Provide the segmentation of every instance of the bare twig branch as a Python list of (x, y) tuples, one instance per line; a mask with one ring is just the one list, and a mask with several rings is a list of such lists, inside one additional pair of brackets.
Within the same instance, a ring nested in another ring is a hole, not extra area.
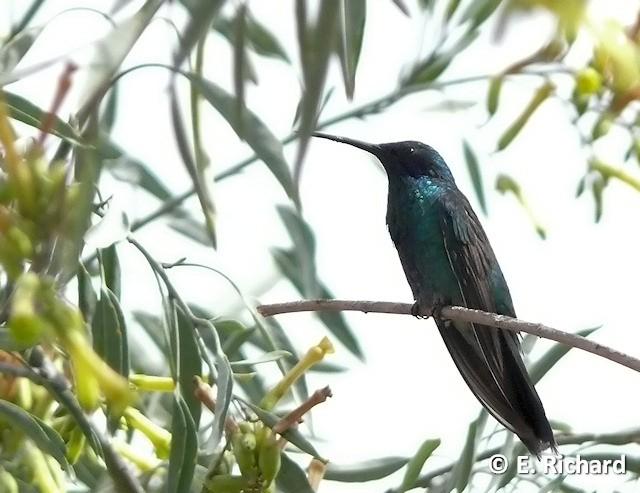
[(332, 396), (331, 389), (327, 386), (318, 390), (317, 390), (303, 403), (275, 424), (272, 429), (276, 433), (280, 434), (291, 428), (297, 426), (297, 423), (302, 422), (304, 415), (317, 405), (326, 401), (326, 399)]
[[(442, 307), (439, 314), (440, 318), (463, 322), (467, 322), (500, 328), (514, 332), (525, 332), (589, 352), (612, 361), (640, 373), (640, 360), (617, 350), (575, 334), (569, 333), (538, 323), (533, 323), (502, 315), (456, 306)], [(413, 304), (403, 303), (343, 300), (305, 300), (277, 304), (263, 305), (257, 307), (258, 312), (266, 317), (285, 313), (311, 311), (354, 311), (410, 315)]]

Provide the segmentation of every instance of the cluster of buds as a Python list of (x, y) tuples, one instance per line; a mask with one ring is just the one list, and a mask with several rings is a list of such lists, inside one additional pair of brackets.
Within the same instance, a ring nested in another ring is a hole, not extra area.
[[(230, 450), (225, 452), (215, 461), (205, 482), (203, 491), (207, 493), (275, 493), (275, 480), (280, 470), (282, 450), (286, 444), (286, 440), (280, 435), (290, 428), (295, 427), (312, 407), (326, 400), (331, 394), (329, 389), (325, 388), (317, 392), (301, 405), (270, 428), (254, 417), (238, 422), (229, 416), (225, 427)], [(325, 337), (318, 344), (311, 347), (300, 361), (284, 375), (280, 381), (265, 395), (260, 404), (261, 409), (269, 411), (275, 407), (281, 398), (290, 391), (294, 383), (314, 365), (322, 361), (325, 355), (334, 351), (331, 341)], [(196, 385), (199, 393), (205, 396), (209, 393), (206, 384), (198, 381)], [(239, 474), (233, 472), (237, 464)], [(205, 403), (211, 399), (201, 398)]]
[[(82, 239), (73, 237), (81, 210), (79, 206), (80, 185), (71, 179), (67, 163), (61, 160), (47, 161), (43, 151), (44, 136), (50, 129), (44, 121), (41, 137), (20, 149), (8, 115), (8, 111), (0, 93), (0, 236), (0, 278), (10, 296), (3, 313), (3, 318), (17, 348), (27, 348), (39, 344), (51, 349), (52, 358), (62, 360), (57, 355), (66, 354), (70, 360), (71, 379), (75, 385), (76, 395), (82, 407), (89, 412), (97, 409), (104, 398), (108, 403), (112, 413), (121, 413), (132, 401), (134, 396), (127, 381), (104, 362), (93, 349), (88, 336), (85, 320), (77, 307), (71, 305), (64, 299), (58, 279), (62, 269), (60, 252)], [(70, 462), (75, 462), (84, 446), (84, 439), (80, 432), (67, 426), (63, 430), (70, 452)], [(62, 352), (53, 349), (60, 348)]]

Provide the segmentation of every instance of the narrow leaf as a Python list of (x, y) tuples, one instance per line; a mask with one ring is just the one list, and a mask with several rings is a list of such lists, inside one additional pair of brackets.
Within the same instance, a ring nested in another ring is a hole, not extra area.
[[(571, 350), (571, 347), (557, 342), (528, 369), (530, 377), (533, 383), (537, 384), (544, 375), (561, 359)], [(583, 337), (587, 337), (602, 326), (597, 326), (579, 331), (576, 333)]]
[(152, 171), (148, 165), (126, 154), (124, 150), (112, 142), (103, 142), (98, 152), (111, 157), (107, 163), (107, 168), (113, 175), (116, 179), (140, 186), (143, 189), (162, 202), (172, 199), (172, 194), (168, 187), (164, 185)]
[(189, 2), (188, 6), (190, 17), (181, 37), (180, 47), (174, 56), (174, 65), (178, 68), (191, 52), (196, 43), (206, 34), (212, 22), (225, 2), (224, 0), (209, 0), (207, 1)]
[[(414, 485), (425, 463), (432, 454), (440, 445), (440, 439), (429, 439), (424, 442), (411, 460), (409, 461), (403, 480), (399, 489), (399, 493), (403, 493), (413, 488)], [(457, 491), (463, 491), (461, 488)]]
[(256, 358), (247, 359), (243, 360), (230, 362), (231, 368), (236, 368), (242, 366), (251, 366), (276, 361), (283, 358), (292, 356), (290, 352), (283, 350), (276, 350), (262, 355)]
[(79, 122), (83, 123), (98, 105), (103, 96), (110, 86), (112, 78), (120, 67), (125, 58), (142, 33), (149, 24), (157, 11), (164, 2), (163, 0), (147, 0), (137, 13), (119, 24), (106, 36), (96, 44), (96, 63), (92, 64), (92, 69), (89, 73), (89, 77), (79, 106), (78, 117)]
[(37, 38), (43, 30), (44, 26), (35, 26), (30, 28), (23, 30), (15, 36), (7, 43), (0, 48), (0, 73), (9, 73), (13, 71), (20, 61), (29, 50)]
[(167, 489), (168, 493), (181, 493), (189, 491), (194, 474), (198, 450), (197, 433), (196, 429), (187, 405), (180, 396), (175, 396), (173, 407), (172, 435), (167, 482)]
[(207, 444), (208, 450), (215, 450), (222, 439), (225, 422), (233, 394), (233, 372), (226, 355), (220, 352), (216, 356), (216, 366), (218, 373), (216, 383), (217, 387), (215, 417), (212, 427), (212, 434)]
[(506, 148), (520, 132), (524, 127), (538, 107), (554, 92), (555, 86), (552, 82), (548, 81), (536, 91), (527, 105), (516, 119), (504, 132), (498, 141), (497, 148), (498, 151)]
[(355, 87), (356, 72), (362, 46), (366, 17), (366, 0), (342, 0), (341, 19), (339, 45), (338, 53), (340, 58), (346, 95), (349, 100), (353, 98)]
[(68, 469), (68, 464), (66, 458), (66, 447), (60, 435), (42, 420), (36, 416), (32, 415), (13, 403), (0, 399), (0, 417), (4, 420), (8, 421), (12, 426), (21, 431), (35, 443), (37, 447), (54, 458), (64, 470)]
[[(10, 117), (34, 128), (40, 129), (43, 120), (47, 117), (48, 113), (25, 98), (11, 92), (3, 91), (2, 96), (7, 107), (8, 111)], [(80, 136), (70, 125), (54, 115), (53, 120), (53, 124), (49, 130), (51, 134), (66, 141), (71, 144), (76, 145), (84, 145)]]
[(283, 187), (290, 198), (297, 204), (299, 200), (289, 169), (284, 157), (282, 145), (263, 122), (253, 113), (247, 109), (243, 128), (237, 117), (236, 104), (235, 98), (213, 82), (205, 80), (192, 73), (184, 73), (185, 77), (189, 78), (191, 82), (197, 86), (203, 96), (227, 121), (238, 135), (242, 135), (246, 141), (271, 171)]
[(296, 161), (294, 167), (294, 182), (298, 185), (301, 174), (303, 162), (310, 136), (316, 124), (320, 102), (322, 101), (323, 94), (330, 55), (333, 50), (339, 10), (341, 4), (337, 1), (325, 2), (320, 3), (316, 22), (311, 25), (307, 24), (305, 0), (296, 0), (297, 32), (303, 71), (304, 90), (302, 97), (299, 131), (299, 140)]
[(475, 193), (482, 210), (485, 215), (487, 214), (487, 209), (481, 171), (475, 153), (466, 140), (463, 140), (463, 150), (466, 164), (471, 178)]
[(295, 462), (284, 452), (281, 456), (281, 466), (276, 481), (278, 491), (285, 493), (315, 493), (310, 484), (307, 476), (300, 466)]
[(448, 481), (446, 491), (451, 491), (455, 488), (459, 492), (464, 491), (469, 482), (475, 460), (478, 443), (486, 422), (488, 414), (483, 409), (477, 419), (472, 422), (469, 426), (464, 446), (459, 459), (452, 471)]
[(363, 482), (381, 479), (390, 475), (404, 466), (410, 459), (402, 457), (384, 457), (363, 462), (343, 465), (328, 462), (324, 477), (324, 479), (342, 482)]
[(195, 396), (194, 376), (202, 376), (202, 363), (196, 339), (196, 330), (190, 319), (178, 308), (177, 313), (179, 350), (178, 355), (178, 389), (186, 407), (193, 421), (196, 430), (200, 424), (201, 407), (201, 403)]
[(496, 112), (498, 108), (500, 95), (503, 83), (503, 76), (497, 76), (492, 78), (489, 82), (487, 100), (487, 110), (490, 116), (493, 116)]
[(99, 255), (104, 279), (104, 283), (118, 299), (120, 299), (121, 285), (121, 278), (120, 265), (115, 244), (99, 251)]
[(411, 70), (408, 75), (404, 76), (400, 83), (404, 86), (410, 86), (430, 83), (445, 71), (456, 56), (470, 45), (479, 36), (479, 31), (474, 29), (466, 32), (451, 48), (445, 51), (433, 53), (428, 58), (414, 66)]

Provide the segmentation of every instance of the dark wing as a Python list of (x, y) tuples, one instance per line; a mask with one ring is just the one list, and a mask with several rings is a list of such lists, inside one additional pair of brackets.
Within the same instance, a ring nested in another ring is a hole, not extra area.
[[(553, 444), (553, 436), (538, 395), (529, 378), (521, 358), (518, 338), (515, 333), (494, 328), (443, 320), (439, 320), (437, 324), (447, 347), (464, 379), (476, 396), (499, 422), (518, 435), (529, 449), (536, 453)], [(507, 287), (494, 254), (482, 226), (466, 198), (455, 188), (442, 195), (440, 220), (443, 242), (451, 269), (456, 279), (459, 291), (450, 303), (496, 313), (498, 305), (504, 315), (515, 315)]]

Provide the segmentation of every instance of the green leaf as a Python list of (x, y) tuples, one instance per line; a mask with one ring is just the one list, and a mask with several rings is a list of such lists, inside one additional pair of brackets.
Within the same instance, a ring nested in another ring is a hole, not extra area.
[(69, 468), (66, 458), (66, 447), (64, 442), (58, 433), (41, 419), (25, 411), (18, 406), (10, 402), (0, 399), (0, 418), (21, 431), (36, 444), (39, 449), (53, 457), (65, 471)]
[(525, 197), (519, 184), (511, 176), (504, 174), (500, 174), (497, 178), (495, 187), (501, 194), (512, 193), (528, 215), (537, 233), (541, 239), (546, 239), (546, 231), (543, 225), (538, 220)]
[(30, 28), (23, 30), (16, 35), (8, 42), (0, 48), (0, 73), (11, 73), (20, 61), (29, 50), (37, 38), (43, 30), (45, 26), (35, 26)]
[(193, 421), (196, 430), (200, 424), (201, 406), (201, 402), (196, 398), (195, 393), (194, 376), (202, 376), (202, 363), (196, 339), (196, 330), (190, 318), (185, 315), (179, 308), (177, 314), (179, 351), (178, 352), (178, 389)]
[(433, 11), (433, 9), (435, 5), (435, 0), (418, 0), (418, 4), (420, 8), (424, 11), (429, 11), (429, 12)]
[(471, 26), (470, 27), (474, 29), (483, 23), (497, 8), (500, 4), (502, 0), (475, 0), (470, 2), (465, 12), (461, 15), (460, 22), (461, 24), (465, 22), (470, 21)]
[(334, 48), (335, 36), (338, 22), (338, 15), (341, 3), (337, 1), (325, 2), (320, 2), (316, 20), (313, 24), (308, 24), (307, 13), (307, 4), (305, 0), (296, 0), (296, 21), (298, 42), (302, 66), (304, 87), (301, 104), (298, 151), (294, 168), (294, 182), (298, 184), (301, 173), (302, 165), (310, 136), (316, 124), (320, 105), (323, 95), (330, 55)]
[(277, 351), (272, 351), (259, 356), (260, 357), (230, 362), (232, 369), (244, 366), (251, 366), (275, 361), (287, 357), (291, 357), (292, 355), (289, 351), (281, 350), (275, 350)]
[(449, 0), (449, 1), (446, 8), (445, 14), (445, 18), (447, 22), (451, 19), (457, 10), (460, 4), (460, 0)]
[[(28, 100), (16, 94), (3, 90), (2, 95), (10, 117), (32, 127), (39, 129), (45, 117), (49, 114)], [(51, 134), (68, 142), (73, 145), (83, 146), (82, 138), (70, 125), (54, 115), (53, 118), (53, 124), (50, 130)]]
[(244, 120), (242, 125), (238, 118), (236, 102), (234, 97), (223, 89), (212, 82), (201, 78), (196, 74), (183, 72), (184, 76), (188, 78), (198, 89), (206, 100), (224, 117), (238, 135), (242, 136), (259, 157), (263, 161), (278, 180), (292, 201), (297, 204), (299, 200), (298, 193), (294, 185), (288, 166), (284, 157), (282, 145), (269, 129), (254, 113), (247, 109)]
[[(308, 440), (300, 431), (298, 428), (290, 428), (282, 433), (281, 436), (304, 452), (324, 462), (328, 462), (320, 456), (313, 445)], [(276, 415), (240, 398), (240, 400), (250, 407), (250, 408), (267, 427), (272, 428), (280, 421), (280, 418)]]
[(116, 179), (139, 186), (162, 202), (169, 201), (172, 197), (172, 193), (157, 177), (150, 169), (148, 165), (126, 154), (125, 151), (113, 142), (102, 142), (98, 152), (110, 158), (106, 165), (108, 169)]
[(79, 263), (77, 274), (78, 288), (78, 305), (86, 323), (91, 324), (92, 319), (97, 305), (97, 296), (92, 284), (91, 277), (84, 264)]
[(488, 414), (485, 410), (482, 410), (477, 419), (470, 423), (464, 446), (459, 459), (452, 471), (448, 481), (445, 491), (450, 492), (455, 488), (458, 492), (464, 491), (470, 480), (472, 473), (472, 469), (475, 461), (478, 444), (480, 438), (486, 422)]
[(141, 8), (132, 16), (118, 24), (112, 31), (95, 44), (95, 61), (92, 65), (92, 70), (88, 72), (88, 78), (79, 105), (78, 120), (82, 125), (89, 116), (98, 106), (103, 96), (111, 85), (112, 80), (125, 58), (153, 18), (155, 14), (164, 2), (163, 0), (147, 0)]
[(243, 139), (245, 112), (246, 108), (245, 101), (245, 83), (248, 77), (248, 57), (246, 49), (246, 27), (247, 7), (247, 3), (242, 3), (237, 7), (236, 15), (233, 22), (234, 26), (234, 36), (232, 45), (233, 51), (233, 78), (237, 117), (240, 126), (238, 134)]
[(215, 450), (222, 439), (224, 427), (228, 411), (233, 395), (233, 372), (227, 357), (223, 353), (219, 352), (216, 356), (216, 367), (218, 372), (216, 384), (217, 384), (216, 405), (214, 421), (212, 427), (212, 434), (207, 443), (208, 450)]
[(209, 0), (196, 2), (192, 1), (188, 3), (184, 2), (188, 9), (190, 14), (188, 22), (181, 35), (180, 46), (174, 57), (174, 65), (178, 68), (191, 52), (196, 43), (205, 36), (211, 24), (224, 4), (225, 0)]
[(492, 78), (489, 82), (487, 100), (487, 110), (490, 116), (494, 115), (498, 108), (501, 89), (503, 84), (504, 76), (497, 76)]
[(300, 214), (295, 210), (289, 207), (283, 206), (278, 206), (277, 211), (285, 225), (294, 246), (294, 251), (297, 257), (296, 263), (299, 269), (300, 281), (302, 287), (301, 294), (308, 298), (316, 298), (319, 294), (319, 290), (315, 264), (315, 237), (312, 229)]
[(198, 450), (197, 431), (188, 407), (181, 396), (175, 395), (173, 404), (172, 435), (167, 481), (167, 489), (168, 493), (181, 493), (189, 491), (194, 474)]
[[(539, 358), (534, 364), (529, 367), (528, 371), (531, 379), (534, 384), (537, 384), (546, 373), (561, 359), (572, 349), (571, 347), (560, 343), (556, 343)], [(576, 334), (586, 338), (602, 326), (597, 326), (579, 331)]]
[(448, 50), (433, 53), (423, 61), (416, 64), (406, 76), (401, 80), (401, 85), (405, 87), (430, 83), (445, 71), (456, 56), (470, 45), (479, 36), (479, 31), (474, 29), (468, 31)]
[(105, 285), (100, 291), (100, 297), (96, 306), (96, 310), (92, 322), (92, 330), (93, 346), (97, 353), (115, 370), (123, 376), (128, 377), (128, 349), (126, 335), (126, 327), (122, 311), (117, 298)]
[(194, 189), (198, 198), (205, 221), (205, 230), (209, 239), (208, 246), (216, 247), (215, 218), (215, 211), (211, 194), (208, 184), (205, 180), (203, 171), (196, 162), (193, 157), (191, 151), (191, 146), (185, 130), (181, 112), (174, 83), (170, 88), (170, 106), (171, 120), (178, 150), (184, 165), (192, 181)]
[(102, 269), (103, 279), (105, 286), (110, 289), (113, 294), (120, 300), (121, 284), (121, 278), (120, 265), (115, 244), (112, 245), (99, 251), (100, 264)]
[(332, 373), (341, 373), (347, 371), (347, 368), (336, 364), (323, 361), (314, 365), (309, 371), (313, 372)]
[(268, 30), (269, 29), (250, 14), (247, 19), (247, 34), (250, 45), (257, 54), (268, 57), (278, 58), (290, 64), (290, 60), (285, 50), (275, 35)]
[[(247, 46), (259, 55), (280, 59), (290, 64), (290, 60), (284, 49), (276, 37), (262, 24), (248, 12), (246, 23)], [(227, 39), (229, 42), (233, 43), (233, 24), (231, 20), (227, 18), (217, 17), (212, 25), (212, 28)]]
[(223, 352), (231, 358), (237, 353), (240, 348), (253, 337), (257, 330), (255, 327), (245, 328), (241, 324), (241, 329), (233, 334), (222, 342)]
[(211, 240), (206, 228), (205, 224), (189, 216), (184, 217), (176, 218), (169, 222), (169, 227), (177, 232), (198, 243), (204, 246), (211, 247)]
[[(403, 493), (413, 488), (425, 463), (432, 454), (439, 446), (441, 442), (440, 439), (429, 439), (424, 442), (411, 460), (409, 461), (403, 480), (399, 489), (399, 493)], [(462, 489), (458, 489), (459, 492), (463, 491)]]
[(346, 95), (349, 100), (353, 99), (355, 88), (356, 73), (364, 36), (366, 17), (366, 0), (342, 0), (343, 7), (340, 13), (341, 17), (338, 54), (340, 58), (343, 77)]
[(555, 90), (555, 85), (550, 81), (548, 81), (536, 90), (529, 102), (521, 112), (514, 122), (505, 130), (499, 139), (497, 145), (497, 150), (499, 151), (505, 149), (521, 131), (534, 113), (539, 107)]
[(410, 17), (410, 12), (403, 0), (392, 0), (392, 1), (396, 6), (405, 16)]
[(117, 110), (118, 106), (119, 92), (117, 83), (115, 83), (109, 88), (107, 99), (104, 105), (104, 109), (101, 114), (100, 121), (100, 125), (101, 131), (107, 135), (111, 134), (114, 125), (116, 120)]
[(281, 453), (281, 466), (276, 479), (276, 483), (278, 491), (284, 493), (314, 493), (314, 491), (310, 485), (307, 476), (300, 466), (289, 457), (286, 453)]
[(463, 151), (465, 160), (472, 182), (476, 196), (484, 214), (487, 215), (487, 208), (481, 172), (475, 153), (466, 140), (463, 140)]
[(404, 466), (410, 459), (402, 457), (384, 457), (357, 463), (341, 465), (329, 461), (324, 477), (324, 479), (342, 482), (363, 482), (381, 479), (390, 475)]

